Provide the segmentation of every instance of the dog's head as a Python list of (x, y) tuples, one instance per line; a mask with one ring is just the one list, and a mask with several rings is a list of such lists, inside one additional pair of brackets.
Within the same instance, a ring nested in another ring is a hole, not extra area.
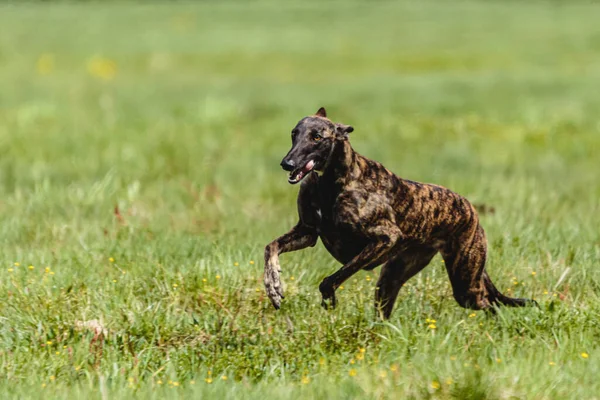
[(346, 125), (332, 122), (326, 115), (326, 110), (321, 107), (315, 115), (306, 117), (299, 121), (292, 131), (292, 148), (282, 160), (281, 165), (283, 169), (290, 172), (288, 183), (295, 184), (314, 171), (323, 171), (325, 168), (332, 153), (336, 141), (344, 141), (348, 139), (348, 134), (353, 131), (353, 127)]

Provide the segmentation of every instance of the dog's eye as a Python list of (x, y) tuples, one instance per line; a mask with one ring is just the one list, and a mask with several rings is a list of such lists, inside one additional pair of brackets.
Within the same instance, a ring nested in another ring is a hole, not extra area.
[(318, 141), (322, 139), (322, 138), (318, 133), (314, 132), (315, 133), (312, 133), (311, 137), (313, 141)]

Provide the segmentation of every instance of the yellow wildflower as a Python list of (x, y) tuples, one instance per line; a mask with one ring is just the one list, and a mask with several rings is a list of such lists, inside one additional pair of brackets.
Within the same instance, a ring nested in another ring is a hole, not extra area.
[(211, 377), (207, 377), (205, 380), (206, 383), (211, 384), (212, 382), (213, 381)]
[(55, 63), (53, 54), (46, 53), (41, 55), (38, 59), (36, 64), (36, 68), (39, 75), (48, 75), (53, 71)]
[(110, 257), (109, 260), (109, 262), (114, 263), (115, 261), (116, 260), (112, 257)]
[(496, 358), (496, 362), (499, 363), (503, 362), (502, 361), (500, 358)]
[(428, 328), (432, 329), (433, 330), (437, 328), (435, 324), (434, 325), (433, 323), (429, 325)]
[(252, 265), (254, 264), (254, 261), (252, 260), (251, 259), (249, 263)]
[(348, 373), (349, 375), (349, 376), (353, 377), (357, 375), (357, 373), (356, 369), (350, 369)]
[(220, 275), (216, 275), (215, 277), (217, 280), (221, 279), (221, 276)]
[(470, 315), (469, 313), (469, 318), (473, 318), (476, 317), (476, 313), (471, 313)]
[(589, 357), (588, 353), (584, 352), (582, 354), (581, 352), (581, 357), (585, 359), (587, 359)]
[(33, 264), (32, 266), (31, 264), (28, 268), (29, 270), (33, 270), (34, 268)]
[(88, 73), (92, 76), (107, 81), (112, 80), (116, 75), (117, 71), (117, 67), (116, 63), (112, 60), (102, 57), (96, 56), (88, 61), (87, 66)]
[(20, 264), (19, 262), (15, 262), (14, 265), (15, 266), (17, 267), (21, 265)]
[(390, 367), (390, 369), (393, 373), (394, 372), (398, 371), (398, 366), (396, 364), (392, 364)]
[(13, 268), (9, 268), (8, 271), (10, 273), (11, 273), (15, 270)]
[(222, 375), (221, 378), (221, 380), (225, 381), (226, 380), (229, 378), (225, 375)]
[(310, 382), (310, 378), (307, 376), (302, 376), (301, 381), (302, 384), (308, 384)]
[(440, 389), (441, 386), (439, 382), (437, 381), (432, 381), (431, 386), (432, 388), (436, 390)]
[(555, 362), (551, 361), (549, 363), (550, 366), (554, 366), (557, 364)]
[(447, 378), (445, 381), (446, 384), (448, 385), (452, 385), (453, 383), (453, 379), (451, 378)]
[(239, 263), (238, 262), (234, 262), (234, 264), (233, 265), (237, 267), (238, 265), (239, 267)]

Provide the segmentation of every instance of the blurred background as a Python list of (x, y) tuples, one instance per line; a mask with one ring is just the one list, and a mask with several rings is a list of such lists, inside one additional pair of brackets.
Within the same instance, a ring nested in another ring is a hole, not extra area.
[[(356, 126), (351, 140), (358, 152), (382, 162), (403, 177), (440, 183), (472, 197), (474, 201), (506, 202), (511, 214), (547, 206), (546, 200), (535, 203), (536, 197), (563, 196), (563, 203), (591, 200), (598, 194), (596, 167), (599, 98), (596, 85), (600, 72), (600, 32), (593, 6), (558, 2), (525, 4), (462, 2), (337, 2), (273, 3), (269, 2), (181, 3), (4, 3), (0, 9), (0, 82), (0, 187), (5, 196), (3, 215), (19, 213), (9, 203), (21, 195), (31, 212), (61, 221), (76, 211), (96, 219), (116, 201), (153, 225), (164, 216), (191, 230), (228, 230), (219, 214), (235, 215), (239, 225), (277, 221), (278, 209), (290, 223), (295, 188), (288, 187), (277, 163), (289, 147), (289, 132), (298, 119), (325, 105), (333, 119)], [(16, 244), (26, 232), (23, 226), (5, 231), (5, 240)], [(31, 203), (36, 195), (53, 197), (57, 205)]]

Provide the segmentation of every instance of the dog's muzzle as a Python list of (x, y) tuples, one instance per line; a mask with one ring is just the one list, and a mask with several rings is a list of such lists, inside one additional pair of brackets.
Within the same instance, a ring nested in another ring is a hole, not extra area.
[(293, 171), (295, 167), (295, 163), (293, 161), (289, 160), (283, 159), (280, 164), (282, 168), (286, 171)]
[(291, 184), (295, 184), (299, 182), (312, 171), (315, 165), (315, 164), (314, 160), (309, 160), (308, 162), (301, 167), (293, 170), (290, 174), (288, 178), (288, 182)]

